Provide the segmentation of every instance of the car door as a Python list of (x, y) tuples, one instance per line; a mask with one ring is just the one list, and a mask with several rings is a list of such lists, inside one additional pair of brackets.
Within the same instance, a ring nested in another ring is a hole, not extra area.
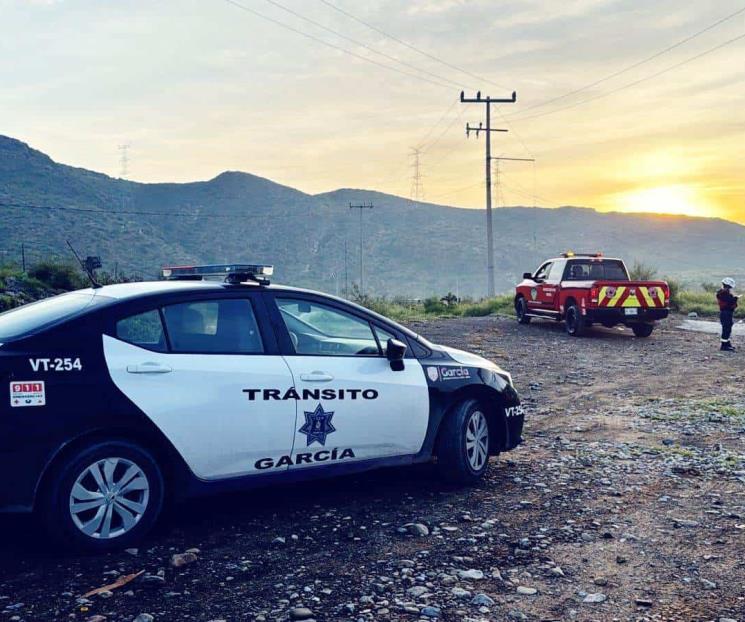
[(429, 420), (429, 394), (423, 370), (417, 358), (405, 358), (403, 370), (394, 371), (384, 354), (388, 339), (398, 336), (351, 307), (319, 297), (277, 293), (274, 298), (277, 321), (286, 331), (286, 359), (292, 372), (297, 393), (298, 417), (293, 450), (293, 468), (310, 468), (347, 461), (357, 461), (417, 454), (423, 445)]
[(537, 270), (533, 277), (534, 284), (530, 291), (527, 304), (529, 309), (534, 311), (539, 310), (543, 310), (545, 307), (545, 295), (543, 292), (546, 278), (552, 265), (552, 262), (546, 262)]
[(293, 442), (296, 412), (294, 402), (280, 399), (260, 399), (265, 390), (277, 396), (292, 387), (292, 375), (276, 344), (260, 294), (190, 300), (137, 311), (118, 320), (109, 335), (104, 335), (104, 350), (111, 377), (116, 385), (164, 434), (180, 453), (195, 475), (208, 480), (266, 472), (267, 458), (276, 461), (289, 454)]
[(556, 260), (551, 264), (544, 281), (538, 287), (538, 292), (541, 308), (546, 311), (558, 311), (558, 303), (559, 291), (564, 269), (566, 264), (566, 260)]

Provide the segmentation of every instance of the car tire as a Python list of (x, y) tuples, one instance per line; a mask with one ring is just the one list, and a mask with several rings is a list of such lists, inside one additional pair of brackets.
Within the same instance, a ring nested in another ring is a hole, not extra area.
[(643, 338), (649, 337), (652, 333), (654, 329), (654, 324), (644, 323), (637, 323), (630, 326), (636, 337)]
[(521, 296), (516, 300), (515, 305), (515, 311), (518, 323), (523, 324), (529, 324), (532, 318), (527, 315), (528, 311), (527, 304), (525, 298)]
[(117, 440), (94, 443), (76, 451), (55, 465), (43, 489), (38, 507), (40, 519), (53, 544), (64, 550), (82, 553), (98, 553), (126, 548), (138, 542), (153, 528), (163, 508), (164, 496), (164, 482), (161, 469), (149, 451), (129, 441)]
[(579, 307), (573, 303), (567, 307), (565, 318), (565, 324), (567, 333), (571, 336), (579, 337), (585, 333), (586, 325), (585, 318), (581, 313)]
[(489, 467), (489, 422), (485, 411), (476, 399), (467, 399), (455, 405), (446, 416), (440, 432), (437, 450), (438, 469), (441, 477), (449, 482), (461, 484), (473, 484), (483, 477)]

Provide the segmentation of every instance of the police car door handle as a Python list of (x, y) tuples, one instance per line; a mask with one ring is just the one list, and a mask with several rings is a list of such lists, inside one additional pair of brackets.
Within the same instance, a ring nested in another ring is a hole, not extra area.
[(128, 365), (126, 369), (128, 373), (141, 374), (158, 374), (169, 373), (173, 371), (171, 367), (157, 363), (150, 362), (133, 365)]
[(335, 378), (333, 376), (327, 373), (319, 371), (315, 371), (308, 374), (301, 374), (300, 376), (301, 380), (308, 382), (328, 382), (333, 380)]

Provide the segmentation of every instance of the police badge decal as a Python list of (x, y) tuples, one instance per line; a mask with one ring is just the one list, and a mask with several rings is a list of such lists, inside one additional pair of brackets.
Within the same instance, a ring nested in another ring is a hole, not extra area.
[(310, 446), (313, 442), (317, 442), (323, 446), (325, 446), (327, 436), (336, 431), (335, 427), (331, 423), (334, 413), (333, 411), (324, 411), (323, 406), (320, 403), (313, 412), (304, 411), (305, 421), (304, 425), (298, 430), (300, 433), (305, 434), (307, 439), (306, 446)]

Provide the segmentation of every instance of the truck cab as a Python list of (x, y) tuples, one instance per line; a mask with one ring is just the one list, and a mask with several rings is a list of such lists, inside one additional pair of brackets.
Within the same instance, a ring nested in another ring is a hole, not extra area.
[(524, 273), (522, 282), (517, 285), (514, 302), (518, 321), (522, 324), (527, 324), (534, 318), (542, 318), (565, 322), (567, 331), (571, 336), (579, 336), (594, 323), (609, 327), (621, 324), (631, 328), (637, 337), (648, 337), (653, 332), (656, 321), (665, 318), (669, 313), (670, 292), (666, 281), (647, 281), (631, 280), (625, 264), (621, 259), (604, 257), (602, 253), (582, 254), (567, 252), (556, 258), (544, 261), (534, 273)]

